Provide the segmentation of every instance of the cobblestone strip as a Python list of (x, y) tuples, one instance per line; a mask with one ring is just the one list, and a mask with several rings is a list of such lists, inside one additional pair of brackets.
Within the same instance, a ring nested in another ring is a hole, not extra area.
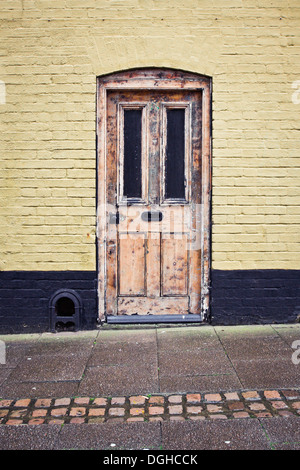
[(31, 425), (48, 424), (91, 423), (103, 423), (111, 420), (123, 422), (148, 422), (168, 420), (174, 421), (197, 420), (205, 420), (255, 418), (261, 418), (281, 416), (300, 416), (300, 391), (292, 389), (282, 390), (253, 390), (207, 393), (140, 395), (125, 397), (94, 397), (50, 398), (31, 399), (27, 398), (14, 400), (8, 399), (0, 399), (0, 424), (7, 425), (27, 424)]

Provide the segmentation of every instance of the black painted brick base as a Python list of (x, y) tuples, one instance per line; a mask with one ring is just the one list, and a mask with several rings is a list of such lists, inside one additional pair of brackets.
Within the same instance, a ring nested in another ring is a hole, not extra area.
[(229, 271), (213, 270), (211, 274), (211, 324), (216, 324), (233, 325), (244, 324), (289, 323), (299, 321), (300, 315), (300, 270), (237, 270)]
[[(213, 270), (211, 274), (211, 324), (218, 325), (259, 324), (270, 323), (289, 323), (299, 321), (300, 315), (300, 270), (243, 270), (229, 271)], [(97, 327), (97, 276), (95, 271), (64, 271), (60, 272), (20, 271), (0, 272), (0, 333), (25, 333), (50, 331), (49, 302), (52, 295), (59, 289), (74, 289), (80, 296), (83, 303), (82, 321), (81, 328), (87, 330)]]
[(82, 329), (89, 329), (95, 328), (97, 323), (97, 289), (96, 272), (86, 271), (50, 271), (46, 272), (36, 271), (8, 271), (0, 273), (0, 333), (18, 333), (41, 332), (50, 331), (49, 302), (52, 295), (59, 289), (73, 289), (79, 294), (83, 302), (82, 321)]

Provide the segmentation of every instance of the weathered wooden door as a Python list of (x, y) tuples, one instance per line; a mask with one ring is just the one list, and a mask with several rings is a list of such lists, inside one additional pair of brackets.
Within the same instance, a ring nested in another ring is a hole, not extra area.
[(103, 135), (106, 158), (103, 184), (105, 188), (105, 248), (103, 252), (105, 291), (105, 312), (108, 318), (124, 315), (155, 315), (163, 318), (167, 315), (201, 315), (202, 304), (201, 300), (203, 276), (203, 168), (203, 89), (170, 88), (118, 88), (113, 86), (106, 90), (105, 109), (105, 128)]

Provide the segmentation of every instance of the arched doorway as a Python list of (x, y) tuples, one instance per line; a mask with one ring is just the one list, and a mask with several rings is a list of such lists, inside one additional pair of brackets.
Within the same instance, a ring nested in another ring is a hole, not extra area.
[(209, 306), (211, 155), (211, 78), (175, 70), (150, 68), (115, 73), (98, 79), (97, 101), (98, 205), (97, 219), (98, 231), (98, 270), (99, 318), (111, 322), (198, 322), (207, 319)]

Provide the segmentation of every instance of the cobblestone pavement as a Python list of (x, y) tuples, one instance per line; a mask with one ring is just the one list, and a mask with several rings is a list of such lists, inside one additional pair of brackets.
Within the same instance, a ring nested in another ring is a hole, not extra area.
[(0, 424), (5, 425), (11, 425), (28, 424), (32, 425), (49, 424), (91, 423), (122, 422), (186, 421), (255, 418), (263, 418), (300, 416), (300, 390), (290, 389), (271, 390), (253, 390), (207, 393), (166, 394), (105, 397), (40, 398), (36, 399), (25, 398), (16, 400), (0, 399)]
[(300, 449), (300, 386), (298, 341), (300, 337), (300, 325), (265, 325), (229, 327), (207, 326), (140, 328), (103, 328), (95, 331), (51, 334), (0, 335), (5, 347), (5, 359), (0, 368), (0, 448), (13, 450), (34, 449), (53, 449), (150, 450), (261, 449)]

